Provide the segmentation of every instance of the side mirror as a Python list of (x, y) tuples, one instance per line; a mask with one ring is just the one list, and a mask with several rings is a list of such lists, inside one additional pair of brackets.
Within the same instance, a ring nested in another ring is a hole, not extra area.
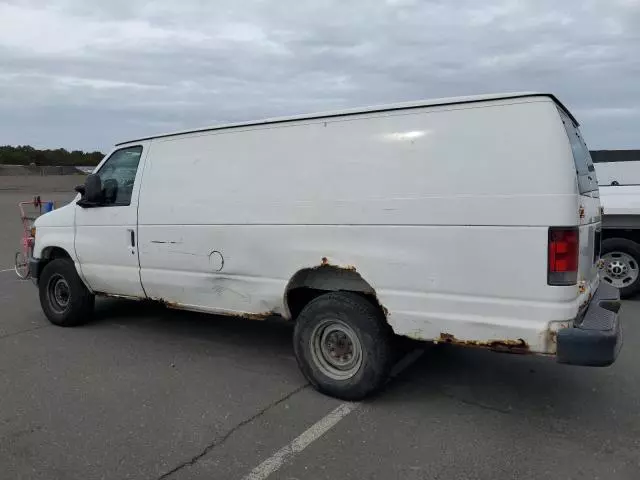
[(96, 174), (89, 174), (85, 181), (85, 196), (87, 201), (93, 203), (102, 203), (102, 189), (101, 178)]
[(85, 180), (85, 184), (75, 188), (77, 192), (81, 193), (82, 197), (77, 204), (84, 208), (90, 208), (100, 206), (103, 202), (103, 191), (100, 177), (95, 174), (89, 174)]

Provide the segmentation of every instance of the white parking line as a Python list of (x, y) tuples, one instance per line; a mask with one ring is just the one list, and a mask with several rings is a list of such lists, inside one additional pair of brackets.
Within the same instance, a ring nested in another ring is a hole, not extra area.
[[(344, 418), (359, 407), (360, 403), (344, 402), (335, 409), (309, 428), (287, 445), (280, 449), (245, 476), (241, 480), (264, 480), (277, 471), (285, 464), (336, 425)], [(418, 349), (409, 353), (398, 362), (393, 369), (391, 376), (395, 377), (419, 358), (422, 354), (424, 350)]]
[(358, 407), (358, 403), (343, 403), (300, 435), (289, 444), (279, 450), (251, 471), (243, 480), (264, 480), (279, 469), (290, 459), (303, 450), (333, 427), (342, 419)]
[(0, 270), (0, 273), (4, 272), (15, 271), (15, 269), (13, 268), (8, 268), (10, 269), (6, 269)]

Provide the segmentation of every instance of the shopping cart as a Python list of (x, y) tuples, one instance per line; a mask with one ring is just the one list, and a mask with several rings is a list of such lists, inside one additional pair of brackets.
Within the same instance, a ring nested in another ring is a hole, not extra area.
[(34, 222), (39, 216), (52, 210), (55, 208), (55, 202), (51, 201), (42, 201), (40, 196), (36, 196), (30, 201), (19, 202), (18, 206), (20, 210), (21, 220), (23, 228), (22, 241), (22, 246), (21, 250), (16, 252), (15, 257), (15, 271), (19, 278), (24, 279), (30, 277), (29, 259), (32, 255), (35, 241), (35, 235)]

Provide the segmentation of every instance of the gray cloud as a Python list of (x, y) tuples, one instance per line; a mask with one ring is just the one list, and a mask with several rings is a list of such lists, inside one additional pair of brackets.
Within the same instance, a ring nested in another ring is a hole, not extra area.
[(632, 148), (640, 146), (640, 55), (640, 0), (578, 1), (532, 0), (442, 1), (430, 0), (349, 1), (323, 0), (312, 2), (249, 0), (115, 1), (59, 0), (55, 2), (0, 0), (0, 144), (35, 144), (41, 146), (107, 150), (116, 141), (136, 136), (224, 122), (415, 99), (504, 91), (533, 90), (555, 92), (581, 120), (584, 133), (592, 148)]

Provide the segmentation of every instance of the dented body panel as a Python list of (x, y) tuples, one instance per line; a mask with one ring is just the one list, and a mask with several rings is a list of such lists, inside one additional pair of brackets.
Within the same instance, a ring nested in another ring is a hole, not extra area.
[[(569, 141), (553, 98), (537, 94), (439, 104), (409, 106), (198, 131), (144, 140), (145, 158), (135, 182), (136, 229), (135, 264), (131, 272), (94, 262), (87, 266), (86, 284), (104, 293), (129, 295), (139, 285), (138, 297), (160, 300), (171, 307), (260, 319), (273, 315), (293, 318), (288, 294), (296, 288), (357, 291), (377, 301), (394, 333), (412, 338), (517, 353), (555, 354), (557, 331), (572, 324), (598, 287), (591, 236), (600, 223), (599, 198), (579, 194)], [(580, 229), (580, 268), (578, 285), (552, 286), (547, 285), (548, 236), (550, 226), (574, 226)], [(88, 249), (106, 247), (78, 237), (80, 270)], [(108, 248), (129, 250), (114, 237)], [(93, 209), (82, 212), (85, 217), (108, 214)]]

